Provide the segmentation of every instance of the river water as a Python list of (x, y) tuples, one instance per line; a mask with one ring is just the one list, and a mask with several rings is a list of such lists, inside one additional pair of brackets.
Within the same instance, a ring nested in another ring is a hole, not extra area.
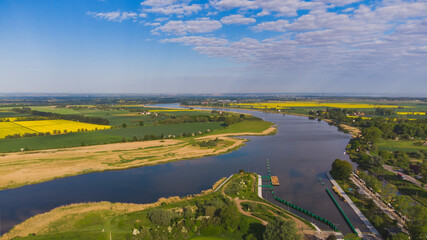
[[(349, 135), (338, 131), (336, 127), (304, 117), (251, 111), (239, 111), (249, 113), (278, 125), (278, 134), (271, 136), (258, 136), (244, 137), (250, 140), (239, 150), (223, 155), (181, 161), (159, 165), (125, 170), (93, 173), (59, 179), (9, 190), (0, 191), (0, 217), (1, 233), (5, 233), (15, 225), (34, 215), (48, 211), (59, 206), (73, 203), (102, 201), (136, 203), (148, 203), (156, 201), (159, 197), (182, 196), (198, 193), (203, 190), (211, 188), (212, 184), (222, 177), (227, 177), (241, 169), (266, 175), (267, 171), (266, 158), (270, 160), (271, 174), (279, 177), (280, 186), (274, 188), (276, 196), (291, 202), (327, 219), (333, 223), (344, 233), (349, 233), (350, 229), (325, 191), (325, 187), (332, 188), (326, 177), (326, 173), (330, 168), (333, 161), (337, 158), (349, 160), (344, 153), (345, 147), (350, 139)], [(348, 205), (337, 198), (341, 206), (355, 227), (363, 232), (368, 230)], [(272, 195), (269, 191), (264, 191), (263, 195), (267, 200), (274, 202)], [(313, 221), (316, 225), (323, 229), (329, 229), (326, 225)], [(293, 212), (311, 221), (311, 219), (301, 214)], [(163, 105), (171, 108), (178, 105)], [(319, 178), (325, 182), (324, 186), (320, 183)]]

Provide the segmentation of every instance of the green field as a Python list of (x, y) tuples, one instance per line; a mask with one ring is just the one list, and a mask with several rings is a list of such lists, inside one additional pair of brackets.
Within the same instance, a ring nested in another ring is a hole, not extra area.
[(401, 140), (397, 141), (393, 140), (385, 140), (381, 139), (375, 144), (378, 148), (378, 150), (391, 151), (398, 151), (411, 152), (415, 152), (421, 150), (427, 151), (427, 146), (425, 145), (415, 145), (415, 141), (407, 141)]
[(135, 136), (142, 139), (145, 135), (151, 135), (160, 136), (161, 134), (168, 135), (178, 135), (182, 133), (196, 133), (199, 131), (206, 132), (207, 129), (214, 130), (222, 128), (221, 123), (217, 122), (209, 123), (190, 123), (152, 126), (121, 128), (88, 132), (81, 132), (58, 135), (9, 139), (4, 139), (0, 140), (0, 152), (14, 152), (18, 151), (22, 148), (29, 150), (36, 150), (60, 148), (71, 147), (75, 147), (85, 145), (92, 145), (112, 143), (117, 142), (121, 142), (123, 138), (130, 140)]
[(247, 116), (245, 121), (239, 122), (223, 129), (216, 131), (210, 134), (219, 134), (238, 133), (251, 132), (256, 133), (260, 133), (269, 128), (273, 123), (265, 121), (261, 119), (251, 116)]
[(3, 118), (21, 117), (26, 117), (31, 115), (28, 114), (22, 114), (11, 111), (0, 111), (0, 119)]
[(91, 117), (99, 117), (107, 119), (110, 121), (110, 125), (119, 127), (123, 124), (130, 126), (138, 126), (139, 122), (143, 120), (144, 125), (148, 126), (152, 125), (157, 121), (169, 118), (163, 114), (171, 116), (176, 116), (187, 115), (191, 116), (198, 115), (211, 115), (210, 111), (194, 111), (188, 110), (164, 112), (159, 112), (159, 116), (155, 116), (154, 112), (149, 115), (143, 115), (131, 110), (151, 111), (160, 110), (166, 110), (162, 108), (129, 107), (123, 108), (116, 108), (103, 110), (95, 108), (86, 108), (75, 110), (71, 108), (57, 108), (53, 106), (32, 106), (30, 109), (43, 112), (49, 112), (61, 114), (77, 114), (86, 116)]

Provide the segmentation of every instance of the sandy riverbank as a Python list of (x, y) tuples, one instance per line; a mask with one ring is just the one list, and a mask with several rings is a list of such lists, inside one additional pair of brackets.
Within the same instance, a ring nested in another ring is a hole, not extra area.
[[(120, 143), (112, 144), (49, 150), (34, 151), (22, 153), (11, 153), (0, 156), (0, 190), (14, 188), (26, 185), (47, 181), (58, 178), (94, 172), (132, 168), (153, 165), (174, 161), (197, 158), (208, 156), (223, 154), (242, 147), (247, 140), (242, 138), (233, 138), (230, 136), (257, 135), (266, 135), (276, 132), (276, 127), (271, 127), (260, 133), (253, 133), (249, 132), (224, 134), (205, 136), (193, 139), (171, 139), (137, 142)], [(193, 144), (192, 141), (197, 140), (215, 139), (216, 138), (223, 140), (215, 147), (211, 148), (201, 147), (197, 144)]]

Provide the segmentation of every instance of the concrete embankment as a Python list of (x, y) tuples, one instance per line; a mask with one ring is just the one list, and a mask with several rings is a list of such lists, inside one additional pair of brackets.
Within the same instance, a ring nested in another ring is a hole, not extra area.
[(333, 186), (335, 186), (342, 195), (347, 202), (353, 210), (358, 216), (361, 220), (367, 227), (371, 233), (375, 234), (377, 237), (381, 239), (380, 234), (364, 215), (357, 207), (353, 202), (342, 189), (339, 185), (332, 177), (329, 172), (327, 172), (327, 176)]

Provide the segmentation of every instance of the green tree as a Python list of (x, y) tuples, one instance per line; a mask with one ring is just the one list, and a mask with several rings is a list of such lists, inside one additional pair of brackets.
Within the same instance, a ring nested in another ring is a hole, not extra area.
[(251, 233), (252, 234), (249, 234), (245, 236), (245, 240), (257, 240), (256, 236), (255, 235)]
[(126, 122), (125, 124), (124, 122), (122, 125), (122, 128), (126, 128), (127, 126)]
[(171, 221), (175, 216), (175, 214), (167, 210), (163, 209), (152, 209), (152, 210), (147, 213), (149, 214), (147, 214), (150, 220), (151, 221), (156, 224), (165, 226), (169, 225)]
[(368, 142), (374, 143), (379, 139), (380, 139), (383, 134), (383, 133), (379, 128), (375, 127), (371, 127), (364, 129), (363, 134), (363, 135)]
[(393, 236), (392, 236), (390, 240), (410, 240), (409, 236), (403, 233), (399, 233), (397, 234)]
[(357, 235), (353, 233), (348, 233), (350, 234), (347, 234), (344, 236), (344, 240), (357, 240), (361, 239), (361, 238), (357, 236)]
[(281, 218), (277, 217), (274, 220), (269, 222), (263, 235), (263, 239), (266, 240), (302, 240), (301, 236), (297, 233), (297, 230), (293, 221), (289, 220), (286, 221)]
[(412, 239), (426, 240), (427, 238), (427, 208), (423, 206), (419, 205), (415, 205), (417, 206), (412, 207), (410, 211), (409, 217), (409, 221), (407, 225), (410, 234)]
[(332, 168), (330, 172), (333, 178), (340, 180), (348, 179), (350, 176), (353, 168), (352, 164), (346, 161), (338, 159), (334, 159), (336, 160), (332, 163)]
[(350, 149), (351, 148), (353, 150), (354, 150), (358, 149), (361, 145), (359, 141), (360, 140), (354, 139), (352, 139), (350, 143), (351, 145)]
[(143, 121), (139, 121), (139, 126), (142, 127), (144, 126), (144, 122)]

